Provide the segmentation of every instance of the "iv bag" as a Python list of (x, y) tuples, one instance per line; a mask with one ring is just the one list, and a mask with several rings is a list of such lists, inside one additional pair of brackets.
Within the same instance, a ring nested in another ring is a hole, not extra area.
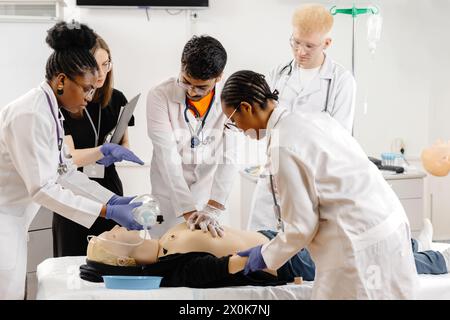
[(368, 32), (367, 37), (370, 53), (374, 54), (377, 44), (381, 37), (382, 23), (382, 18), (380, 14), (371, 14), (367, 21)]

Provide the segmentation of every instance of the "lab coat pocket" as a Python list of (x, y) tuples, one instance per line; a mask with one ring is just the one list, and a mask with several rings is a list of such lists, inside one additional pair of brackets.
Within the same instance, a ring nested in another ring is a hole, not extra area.
[(0, 213), (0, 258), (0, 271), (8, 271), (14, 269), (16, 266), (16, 262), (18, 254), (18, 245), (20, 230), (18, 224), (21, 220), (18, 218), (4, 215)]

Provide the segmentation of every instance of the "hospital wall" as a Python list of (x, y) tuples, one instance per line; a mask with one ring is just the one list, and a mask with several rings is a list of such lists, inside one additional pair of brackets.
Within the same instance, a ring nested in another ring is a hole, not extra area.
[[(149, 20), (143, 9), (75, 9), (73, 0), (69, 0), (65, 9), (66, 19), (74, 18), (88, 24), (107, 40), (113, 53), (116, 88), (122, 90), (129, 99), (138, 93), (143, 93), (136, 112), (136, 127), (130, 129), (131, 147), (147, 163), (143, 168), (121, 163), (119, 169), (127, 194), (149, 192), (149, 169), (152, 147), (146, 133), (145, 100), (148, 89), (167, 78), (178, 74), (180, 56), (184, 43), (194, 34), (208, 34), (218, 38), (228, 51), (229, 57), (225, 77), (237, 70), (245, 68), (265, 73), (279, 63), (289, 61), (291, 55), (288, 41), (290, 34), (290, 19), (293, 9), (304, 1), (292, 0), (210, 0), (210, 9), (196, 11), (197, 17), (192, 17), (190, 11), (149, 10)], [(356, 78), (358, 86), (354, 135), (369, 155), (378, 156), (384, 151), (390, 151), (392, 141), (396, 138), (404, 139), (407, 158), (416, 163), (422, 149), (437, 137), (450, 138), (450, 131), (445, 120), (449, 118), (450, 95), (446, 75), (450, 70), (449, 56), (450, 45), (441, 39), (443, 30), (448, 30), (450, 24), (444, 15), (450, 7), (449, 1), (439, 0), (382, 0), (370, 2), (380, 7), (384, 19), (382, 39), (373, 58), (368, 52), (366, 36), (366, 16), (357, 18), (356, 51)], [(45, 31), (52, 25), (43, 23), (0, 23), (0, 37), (3, 41), (0, 53), (0, 106), (4, 105), (40, 82), (43, 78), (46, 59), (51, 51), (44, 43)], [(437, 238), (450, 238), (450, 198), (445, 195), (450, 189), (450, 177), (438, 179), (427, 179), (427, 215), (432, 215)], [(352, 22), (350, 16), (335, 16), (334, 42), (328, 53), (347, 68), (351, 70), (351, 46)], [(238, 179), (230, 199), (231, 223), (239, 227), (241, 200), (240, 182)], [(317, 1), (329, 6), (348, 7), (354, 1)], [(359, 6), (368, 5), (369, 1), (357, 1)]]

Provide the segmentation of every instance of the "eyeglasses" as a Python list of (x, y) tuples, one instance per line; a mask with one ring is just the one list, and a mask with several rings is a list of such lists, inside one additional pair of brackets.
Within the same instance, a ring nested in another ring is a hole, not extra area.
[(298, 50), (300, 47), (306, 52), (310, 52), (314, 51), (318, 48), (322, 46), (320, 45), (316, 45), (309, 43), (303, 43), (296, 40), (295, 40), (293, 36), (291, 36), (289, 40), (291, 46), (294, 50)]
[(113, 64), (111, 60), (109, 60), (107, 61), (101, 65), (100, 66), (100, 67), (104, 73), (107, 73), (111, 71), (112, 70), (112, 66)]
[(234, 114), (240, 106), (240, 105), (237, 107), (236, 107), (230, 116), (225, 122), (224, 124), (224, 128), (230, 130), (234, 132), (239, 132), (241, 131), (231, 119)]
[(70, 80), (76, 84), (79, 87), (83, 90), (84, 96), (86, 100), (91, 100), (93, 97), (96, 90), (95, 88), (91, 86), (90, 88), (86, 88), (86, 87), (80, 84), (75, 80), (71, 78), (68, 79)]
[(206, 94), (210, 88), (201, 88), (197, 86), (192, 85), (184, 82), (178, 78), (177, 81), (177, 85), (186, 90), (188, 90), (195, 91), (197, 94), (202, 95)]

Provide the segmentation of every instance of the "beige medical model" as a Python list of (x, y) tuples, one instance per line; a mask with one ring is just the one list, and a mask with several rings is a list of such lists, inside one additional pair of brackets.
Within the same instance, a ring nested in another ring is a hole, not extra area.
[[(196, 252), (207, 252), (217, 257), (221, 257), (233, 254), (229, 261), (229, 273), (236, 273), (244, 269), (247, 258), (236, 255), (236, 252), (245, 250), (249, 248), (269, 242), (269, 239), (259, 232), (244, 231), (224, 226), (225, 232), (223, 237), (212, 237), (210, 233), (206, 233), (200, 230), (190, 231), (185, 223), (181, 223), (168, 230), (160, 239), (147, 239), (143, 241), (139, 234), (139, 231), (129, 231), (124, 228), (116, 226), (112, 230), (103, 233), (99, 236), (90, 239), (87, 250), (87, 259), (105, 264), (117, 266), (127, 266), (144, 265), (156, 263), (159, 258), (170, 254)], [(265, 270), (275, 275), (277, 273)]]
[(435, 144), (428, 148), (424, 149), (421, 155), (421, 158), (423, 166), (427, 171), (429, 173), (435, 176), (439, 176), (440, 177), (445, 176), (449, 173), (450, 169), (450, 159), (449, 161), (450, 153), (450, 143), (448, 142), (437, 141)]

